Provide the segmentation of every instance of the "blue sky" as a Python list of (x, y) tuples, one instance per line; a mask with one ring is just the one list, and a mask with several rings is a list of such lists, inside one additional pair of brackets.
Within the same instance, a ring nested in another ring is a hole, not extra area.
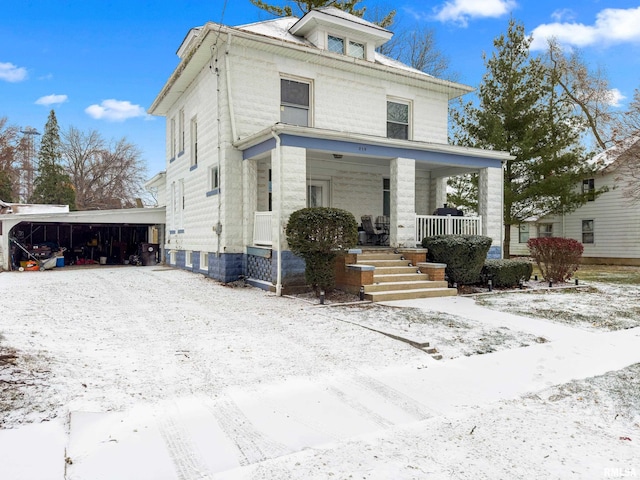
[[(74, 126), (84, 131), (97, 130), (108, 140), (124, 137), (139, 146), (147, 163), (150, 176), (165, 168), (165, 118), (147, 116), (146, 111), (178, 63), (176, 52), (189, 28), (212, 21), (234, 26), (269, 19), (269, 15), (253, 6), (248, 0), (229, 0), (226, 6), (224, 0), (2, 0), (0, 20), (0, 117), (7, 117), (11, 125), (30, 126), (42, 132), (50, 109), (54, 109), (62, 129)], [(569, 47), (578, 48), (591, 66), (605, 68), (615, 91), (614, 97), (622, 109), (640, 83), (640, 1), (614, 0), (393, 0), (364, 0), (358, 5), (383, 10), (397, 9), (400, 26), (406, 28), (422, 25), (435, 30), (438, 48), (450, 58), (450, 69), (457, 72), (460, 83), (477, 86), (484, 72), (482, 52), (492, 52), (492, 39), (505, 31), (511, 16), (521, 21), (539, 44), (548, 35), (556, 37)]]

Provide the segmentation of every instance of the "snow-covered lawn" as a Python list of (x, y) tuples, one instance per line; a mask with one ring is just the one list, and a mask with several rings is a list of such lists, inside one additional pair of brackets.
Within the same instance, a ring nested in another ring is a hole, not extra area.
[[(66, 479), (319, 478), (415, 479), (430, 478), (640, 478), (640, 328), (640, 287), (594, 283), (589, 289), (483, 296), (479, 307), (472, 298), (430, 299), (391, 303), (317, 306), (300, 298), (278, 297), (258, 289), (223, 285), (199, 275), (162, 267), (99, 267), (0, 274), (0, 463), (6, 471), (0, 478)], [(418, 346), (427, 342), (444, 358), (438, 361)]]

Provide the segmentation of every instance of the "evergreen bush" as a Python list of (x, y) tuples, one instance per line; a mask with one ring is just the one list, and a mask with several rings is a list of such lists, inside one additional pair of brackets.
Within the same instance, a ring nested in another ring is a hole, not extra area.
[(357, 223), (354, 216), (349, 212), (341, 209), (321, 207), (310, 207), (293, 212), (290, 217), (286, 229), (287, 241), (292, 252), (305, 260), (305, 280), (319, 294), (320, 290), (330, 291), (335, 285), (335, 278), (334, 261), (337, 256), (357, 244)]
[(442, 235), (438, 236), (423, 238), (422, 246), (428, 249), (427, 260), (447, 264), (445, 271), (450, 283), (455, 283), (459, 285), (479, 283), (480, 279), (480, 274), (492, 242), (491, 237), (476, 235)]
[(564, 282), (570, 279), (574, 272), (578, 270), (584, 248), (582, 244), (576, 240), (568, 238), (557, 237), (530, 238), (527, 244), (531, 255), (545, 280), (551, 282)]
[(485, 261), (482, 271), (482, 278), (486, 280), (491, 279), (494, 287), (514, 287), (519, 285), (520, 281), (526, 282), (531, 278), (533, 267), (532, 263), (526, 260), (512, 259), (514, 260), (500, 259), (490, 259)]

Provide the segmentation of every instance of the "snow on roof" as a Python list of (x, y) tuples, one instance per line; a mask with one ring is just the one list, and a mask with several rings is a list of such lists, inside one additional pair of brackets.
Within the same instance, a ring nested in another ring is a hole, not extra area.
[(274, 38), (296, 43), (303, 45), (312, 45), (303, 38), (294, 35), (289, 32), (290, 28), (300, 19), (298, 17), (293, 16), (289, 17), (284, 17), (266, 21), (242, 25), (233, 28), (250, 32)]
[(620, 158), (631, 151), (638, 152), (640, 149), (640, 137), (636, 136), (633, 136), (622, 141), (594, 156), (590, 161), (590, 163), (599, 169), (605, 170), (610, 168), (614, 168)]
[(329, 15), (356, 23), (365, 26), (381, 30), (385, 30), (385, 29), (371, 22), (367, 21), (362, 18), (332, 6), (328, 6), (315, 9), (315, 10), (323, 13)]

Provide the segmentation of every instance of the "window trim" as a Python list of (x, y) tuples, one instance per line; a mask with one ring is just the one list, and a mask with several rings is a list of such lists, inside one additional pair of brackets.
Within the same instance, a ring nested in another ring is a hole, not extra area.
[[(283, 121), (282, 117), (286, 107), (296, 108), (301, 110), (306, 109), (307, 111), (307, 120), (306, 125), (297, 125), (300, 126), (313, 127), (313, 104), (314, 96), (313, 98), (314, 85), (312, 79), (286, 75), (280, 75), (280, 107), (281, 111), (280, 120), (283, 123), (288, 123)], [(308, 97), (307, 99), (308, 105), (296, 104), (282, 101), (282, 87), (284, 81), (306, 84), (308, 87)]]
[(586, 179), (583, 179), (582, 186), (582, 193), (587, 196), (587, 201), (595, 201), (595, 178), (590, 178)]
[[(526, 223), (521, 223), (520, 225), (519, 223), (518, 234), (518, 243), (522, 244), (527, 243), (530, 238), (530, 224)], [(526, 234), (526, 238), (524, 241), (523, 239), (525, 232)], [(524, 227), (526, 227), (526, 232), (524, 228)]]
[[(386, 134), (387, 138), (393, 138), (403, 140), (412, 140), (412, 102), (411, 100), (396, 98), (398, 97), (387, 97), (386, 102)], [(407, 134), (406, 138), (402, 138), (394, 137), (389, 136), (389, 124), (400, 125), (406, 125), (399, 122), (393, 122), (389, 120), (389, 105), (391, 104), (403, 105), (407, 106), (407, 121), (406, 126), (407, 130)]]
[(207, 180), (208, 184), (207, 186), (208, 188), (206, 196), (210, 196), (219, 194), (220, 190), (220, 176), (219, 169), (218, 165), (214, 165), (209, 167), (207, 172), (208, 178)]
[(191, 169), (198, 166), (198, 131), (197, 133), (198, 126), (197, 119), (197, 115), (194, 115), (190, 121), (190, 153)]
[(209, 267), (209, 253), (205, 251), (200, 251), (199, 268), (199, 269), (204, 271), (208, 271)]
[(180, 156), (184, 153), (185, 145), (185, 135), (184, 108), (181, 108), (178, 113), (178, 156)]
[[(580, 243), (591, 245), (595, 244), (595, 221), (592, 219), (582, 219), (581, 222), (581, 238), (582, 242)], [(585, 235), (591, 235), (591, 241), (585, 241)], [(585, 229), (585, 227), (589, 221), (591, 224), (591, 229)]]
[(170, 143), (169, 148), (170, 158), (170, 162), (174, 161), (176, 154), (176, 128), (175, 115), (170, 120)]

